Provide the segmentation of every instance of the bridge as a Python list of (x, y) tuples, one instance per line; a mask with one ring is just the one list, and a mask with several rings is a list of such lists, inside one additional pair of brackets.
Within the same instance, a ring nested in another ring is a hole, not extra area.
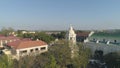
[(95, 51), (96, 50), (102, 50), (104, 55), (112, 52), (120, 52), (120, 45), (108, 44), (98, 43), (92, 42), (91, 42), (84, 43), (84, 46), (90, 48), (92, 52), (93, 55)]

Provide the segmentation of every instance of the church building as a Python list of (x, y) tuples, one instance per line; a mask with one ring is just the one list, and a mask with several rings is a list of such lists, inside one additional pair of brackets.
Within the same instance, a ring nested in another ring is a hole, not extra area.
[(66, 40), (72, 42), (72, 43), (76, 43), (76, 34), (72, 26), (71, 25), (66, 35)]

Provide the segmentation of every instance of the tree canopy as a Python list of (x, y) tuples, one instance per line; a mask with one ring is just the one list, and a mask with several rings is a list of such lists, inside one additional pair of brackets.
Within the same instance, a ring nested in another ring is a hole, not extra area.
[(104, 59), (107, 64), (108, 68), (120, 68), (120, 52), (113, 52), (115, 53), (110, 53), (104, 56)]
[(44, 32), (36, 32), (35, 34), (33, 33), (26, 33), (24, 34), (20, 33), (19, 32), (18, 37), (27, 38), (31, 38), (33, 40), (37, 40), (38, 39), (46, 42), (49, 43), (54, 40), (55, 40), (54, 37), (53, 37), (49, 35)]
[(10, 35), (8, 34), (15, 31), (14, 29), (10, 27), (8, 28), (2, 27), (4, 28), (2, 28), (0, 33), (6, 36)]

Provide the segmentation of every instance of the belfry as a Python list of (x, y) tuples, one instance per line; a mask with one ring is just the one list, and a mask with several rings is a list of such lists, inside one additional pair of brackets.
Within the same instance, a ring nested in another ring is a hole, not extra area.
[(76, 43), (76, 34), (72, 26), (71, 25), (66, 35), (66, 40), (67, 40), (73, 43)]

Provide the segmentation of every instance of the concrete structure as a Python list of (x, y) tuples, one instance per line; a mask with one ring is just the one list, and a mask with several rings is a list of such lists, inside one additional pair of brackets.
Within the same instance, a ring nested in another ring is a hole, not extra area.
[(25, 41), (22, 40), (18, 40), (20, 41), (10, 42), (6, 45), (9, 47), (10, 47), (11, 53), (12, 54), (14, 59), (19, 59), (21, 57), (28, 55), (34, 55), (48, 51), (48, 47), (47, 43), (44, 42), (40, 40), (36, 41), (31, 41), (23, 40)]
[(66, 40), (67, 40), (73, 43), (76, 43), (76, 34), (72, 26), (71, 25), (66, 35)]

